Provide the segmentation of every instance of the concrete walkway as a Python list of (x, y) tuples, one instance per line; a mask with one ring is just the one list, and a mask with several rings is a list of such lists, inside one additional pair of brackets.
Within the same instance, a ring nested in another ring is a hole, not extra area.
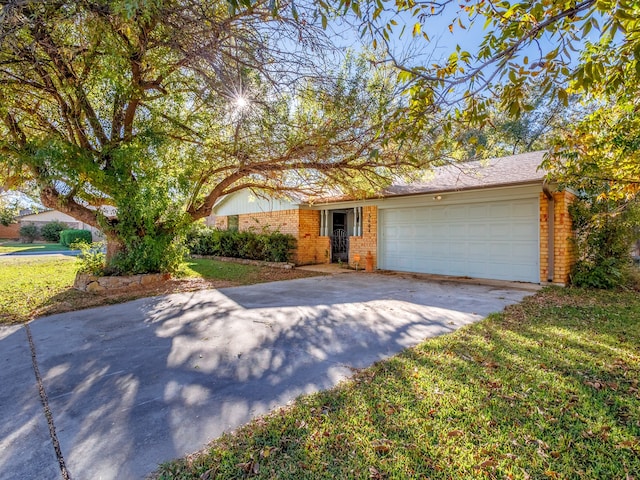
[(0, 479), (46, 478), (103, 479), (142, 478), (163, 462), (202, 448), (211, 439), (303, 394), (329, 388), (350, 375), (353, 368), (362, 368), (431, 336), (450, 332), (520, 300), (533, 292), (509, 288), (431, 281), (362, 272), (158, 297), (38, 319), (25, 326), (2, 327), (0, 338)]

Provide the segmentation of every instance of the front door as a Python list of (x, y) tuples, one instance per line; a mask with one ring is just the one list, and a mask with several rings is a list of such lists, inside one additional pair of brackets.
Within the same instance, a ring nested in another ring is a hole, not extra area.
[(331, 259), (333, 263), (342, 262), (348, 262), (348, 240), (346, 219), (347, 221), (346, 213), (333, 212), (332, 217), (332, 233), (331, 237), (332, 253)]

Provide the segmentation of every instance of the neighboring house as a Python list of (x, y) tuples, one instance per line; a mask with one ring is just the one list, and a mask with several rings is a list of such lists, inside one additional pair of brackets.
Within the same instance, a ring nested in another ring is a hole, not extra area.
[(339, 260), (353, 264), (357, 255), (362, 266), (369, 251), (372, 255), (376, 269), (540, 283), (566, 283), (574, 257), (571, 241), (572, 231), (568, 206), (575, 197), (570, 191), (558, 191), (544, 180), (545, 172), (538, 168), (543, 159), (544, 151), (436, 168), (428, 180), (404, 185), (393, 185), (375, 197), (362, 200), (324, 199), (310, 204), (303, 201), (259, 198), (249, 190), (240, 191), (221, 199), (214, 208), (217, 228), (246, 230), (276, 230), (294, 235), (298, 243), (294, 258), (296, 264), (326, 263)]
[(6, 239), (15, 240), (19, 239), (19, 235), (20, 223), (13, 223), (7, 226), (0, 225), (0, 239)]
[(91, 230), (93, 240), (102, 239), (103, 235), (100, 231), (89, 225), (79, 221), (72, 217), (56, 210), (46, 210), (36, 213), (29, 213), (23, 214), (18, 218), (20, 226), (29, 225), (35, 225), (40, 228), (44, 225), (50, 222), (55, 221), (63, 222), (73, 229)]

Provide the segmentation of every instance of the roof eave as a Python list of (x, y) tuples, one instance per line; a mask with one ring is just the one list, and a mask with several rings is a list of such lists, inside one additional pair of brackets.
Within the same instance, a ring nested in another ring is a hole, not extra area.
[(424, 195), (452, 193), (477, 190), (486, 190), (494, 188), (498, 188), (513, 187), (538, 184), (542, 185), (546, 179), (543, 178), (524, 181), (499, 183), (488, 185), (483, 185), (463, 187), (454, 189), (449, 188), (433, 189), (415, 192), (392, 194), (382, 194), (372, 195), (361, 199), (353, 198), (343, 198), (329, 199), (316, 201), (311, 204), (304, 204), (308, 206), (312, 205), (329, 204), (345, 202), (372, 200), (388, 198), (410, 197)]

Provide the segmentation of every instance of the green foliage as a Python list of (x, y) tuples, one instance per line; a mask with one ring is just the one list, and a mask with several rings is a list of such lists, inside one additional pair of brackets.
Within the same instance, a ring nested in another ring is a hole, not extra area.
[(92, 236), (91, 231), (87, 230), (77, 229), (68, 229), (60, 231), (59, 237), (60, 235), (60, 243), (64, 246), (69, 247), (71, 244), (80, 242), (91, 243), (92, 241)]
[[(331, 39), (313, 22), (315, 4), (302, 4), (272, 16), (274, 10), (266, 3), (238, 3), (238, 12), (230, 17), (228, 2), (195, 0), (190, 2), (144, 1), (64, 0), (60, 2), (18, 2), (2, 11), (0, 24), (0, 83), (3, 87), (0, 108), (0, 184), (21, 185), (36, 183), (46, 207), (60, 209), (89, 225), (100, 228), (108, 240), (107, 270), (116, 273), (173, 271), (181, 259), (180, 242), (186, 223), (208, 216), (219, 197), (247, 188), (277, 192), (301, 191), (318, 194), (338, 185), (360, 193), (374, 191), (422, 160), (410, 138), (401, 143), (388, 141), (404, 126), (395, 121), (400, 90), (395, 73), (390, 68), (371, 69), (369, 59), (352, 57), (339, 67), (331, 53)], [(253, 256), (259, 245), (250, 245), (248, 254)], [(293, 39), (304, 48), (290, 48)]]
[(4, 199), (0, 197), (0, 225), (8, 226), (15, 222), (17, 217), (19, 213), (19, 207), (17, 203), (7, 203)]
[(637, 203), (623, 204), (609, 200), (590, 198), (584, 198), (574, 202), (569, 208), (575, 232), (575, 243), (578, 257), (571, 275), (572, 284), (585, 287), (609, 289), (624, 285), (630, 280), (632, 261), (630, 254), (633, 242), (637, 240), (640, 217), (640, 209)]
[(626, 84), (624, 91), (614, 95), (591, 96), (591, 103), (596, 107), (579, 121), (574, 123), (570, 129), (560, 131), (556, 138), (554, 147), (545, 165), (560, 182), (578, 190), (596, 191), (610, 199), (623, 201), (631, 199), (640, 192), (640, 81), (630, 79)]
[(146, 235), (137, 240), (129, 243), (126, 250), (115, 255), (107, 266), (105, 272), (110, 275), (124, 275), (146, 273), (173, 273), (179, 270), (187, 251), (180, 242), (172, 235)]
[[(80, 304), (74, 301), (81, 292), (73, 291), (72, 287), (76, 271), (74, 259), (67, 257), (57, 258), (49, 256), (19, 256), (21, 257), (3, 258), (0, 270), (0, 324), (19, 323), (25, 322), (48, 311), (54, 313), (53, 305), (63, 305), (68, 307), (83, 308)], [(68, 298), (70, 293), (75, 298)]]
[(295, 236), (277, 232), (273, 233), (257, 233), (248, 231), (238, 232), (234, 231), (203, 228), (191, 230), (187, 237), (187, 245), (191, 254), (202, 255), (208, 255), (249, 259), (274, 262), (288, 262), (296, 246)]
[(105, 246), (103, 242), (95, 242), (89, 243), (85, 241), (79, 241), (71, 244), (70, 247), (81, 252), (77, 259), (79, 265), (78, 270), (79, 272), (88, 273), (95, 275), (103, 275), (105, 270), (106, 256), (104, 252), (104, 248)]
[(30, 225), (25, 225), (20, 228), (19, 231), (20, 236), (23, 243), (32, 243), (37, 238), (39, 234), (39, 230), (37, 226), (32, 224), (28, 224)]
[(60, 242), (60, 232), (69, 228), (68, 224), (58, 221), (51, 221), (42, 226), (40, 230), (40, 233), (44, 240), (52, 242)]

